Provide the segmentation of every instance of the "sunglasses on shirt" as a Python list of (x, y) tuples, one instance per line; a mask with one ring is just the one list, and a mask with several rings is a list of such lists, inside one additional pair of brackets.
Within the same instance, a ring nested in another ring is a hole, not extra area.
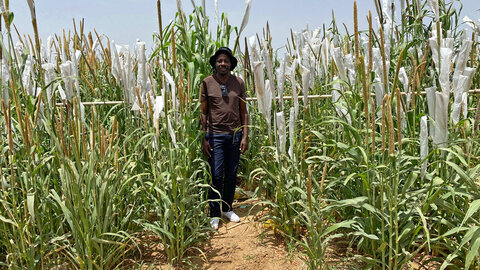
[(220, 87), (221, 87), (222, 95), (223, 97), (227, 97), (228, 96), (228, 92), (227, 88), (225, 84), (221, 84)]

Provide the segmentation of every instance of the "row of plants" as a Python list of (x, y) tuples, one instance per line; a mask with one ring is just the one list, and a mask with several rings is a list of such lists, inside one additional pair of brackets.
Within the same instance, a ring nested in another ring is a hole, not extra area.
[[(48, 38), (46, 44), (42, 44), (37, 36), (13, 44), (12, 17), (5, 16), (6, 29), (1, 44), (3, 53), (2, 62), (1, 166), (2, 194), (1, 200), (0, 267), (11, 269), (39, 269), (57, 267), (73, 269), (111, 269), (126, 266), (130, 261), (142, 259), (140, 244), (145, 234), (155, 234), (172, 265), (188, 263), (191, 251), (207, 238), (208, 224), (206, 193), (209, 187), (208, 169), (198, 150), (199, 145), (198, 106), (194, 100), (200, 80), (210, 72), (206, 58), (228, 39), (233, 30), (224, 14), (215, 40), (208, 32), (208, 19), (200, 6), (190, 15), (183, 14), (180, 5), (177, 20), (164, 27), (160, 24), (160, 34), (153, 36), (156, 45), (153, 53), (146, 54), (145, 42), (137, 42), (132, 50), (127, 46), (118, 45), (103, 35), (83, 32), (83, 20), (71, 31)], [(2, 2), (3, 15), (10, 14), (8, 2)], [(28, 2), (31, 7), (33, 25), (36, 26), (34, 2)], [(161, 4), (158, 0), (159, 18), (161, 23)], [(104, 103), (113, 100), (122, 102)]]
[[(478, 264), (477, 228), (478, 202), (478, 169), (477, 98), (467, 92), (478, 84), (477, 59), (478, 53), (475, 21), (465, 19), (475, 30), (471, 38), (459, 20), (461, 7), (460, 1), (413, 1), (404, 3), (400, 10), (388, 1), (375, 1), (378, 8), (377, 29), (373, 26), (371, 13), (367, 18), (369, 25), (368, 31), (358, 31), (357, 6), (353, 4), (354, 30), (352, 34), (341, 35), (334, 20), (331, 25), (311, 31), (293, 32), (284, 57), (273, 56), (269, 34), (262, 40), (252, 41), (249, 50), (255, 89), (273, 108), (268, 112), (259, 104), (258, 126), (273, 125), (276, 131), (272, 141), (265, 140), (254, 162), (262, 165), (251, 173), (251, 181), (258, 181), (257, 193), (271, 212), (265, 219), (284, 235), (292, 250), (300, 247), (311, 270), (331, 267), (325, 259), (325, 251), (332, 240), (346, 242), (356, 250), (354, 257), (370, 269), (401, 269), (412, 265), (414, 261), (422, 265), (436, 265), (442, 269), (467, 269)], [(285, 139), (284, 115), (289, 115), (289, 140)], [(327, 99), (316, 101), (306, 99), (305, 95), (327, 95)], [(290, 101), (282, 101), (283, 89), (292, 96)], [(270, 82), (277, 84), (269, 88)]]

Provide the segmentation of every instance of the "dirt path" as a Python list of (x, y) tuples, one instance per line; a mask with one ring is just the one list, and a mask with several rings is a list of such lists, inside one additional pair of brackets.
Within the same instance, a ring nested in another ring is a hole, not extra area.
[(235, 212), (239, 215), (241, 219), (240, 223), (234, 223), (223, 220), (220, 225), (219, 230), (213, 234), (211, 240), (204, 249), (206, 260), (202, 261), (194, 261), (203, 269), (251, 270), (267, 269), (283, 270), (298, 269), (305, 269), (304, 264), (298, 256), (291, 255), (287, 252), (283, 243), (271, 230), (265, 230), (262, 222), (258, 220), (261, 214), (259, 207), (253, 208), (248, 216), (248, 212), (252, 205), (247, 202), (235, 204)]
[[(259, 205), (252, 208), (252, 202), (245, 201), (234, 204), (234, 210), (241, 218), (240, 223), (233, 223), (223, 219), (220, 223), (218, 231), (212, 233), (207, 242), (201, 247), (203, 254), (197, 252), (192, 260), (196, 269), (211, 270), (215, 269), (236, 270), (301, 270), (308, 269), (299, 252), (288, 252), (282, 239), (271, 230), (266, 228), (261, 218), (265, 213)], [(143, 251), (143, 257), (140, 261), (132, 259), (127, 262), (126, 269), (173, 269), (168, 263), (158, 237), (150, 234), (142, 236), (140, 244)], [(364, 269), (364, 265), (354, 260), (352, 256), (353, 250), (349, 249), (345, 241), (331, 241), (326, 252), (326, 260), (330, 269), (344, 270), (349, 269)], [(429, 257), (419, 256), (408, 268), (415, 269), (439, 269), (439, 264), (431, 263), (426, 266), (421, 266), (420, 261)], [(177, 270), (193, 268), (188, 266), (180, 268), (173, 268)]]
[[(291, 270), (306, 269), (304, 262), (300, 259), (298, 255), (292, 255), (287, 252), (284, 244), (280, 238), (274, 234), (272, 230), (266, 230), (260, 218), (263, 214), (259, 206), (255, 207), (251, 210), (252, 202), (242, 202), (234, 204), (234, 211), (240, 216), (241, 220), (239, 223), (233, 223), (223, 219), (220, 223), (218, 231), (212, 232), (211, 236), (202, 248), (204, 254), (198, 254), (192, 259), (192, 263), (199, 269), (251, 270)], [(164, 253), (157, 237), (153, 235), (143, 235), (140, 245), (143, 255), (141, 260), (130, 260), (126, 267), (128, 269), (173, 269), (167, 264), (167, 259)], [(180, 269), (190, 269), (190, 267), (186, 266)]]
[[(245, 201), (234, 204), (234, 210), (241, 218), (240, 223), (233, 223), (223, 219), (220, 223), (218, 231), (212, 233), (205, 245), (201, 247), (203, 254), (197, 253), (191, 262), (199, 269), (209, 270), (211, 269), (240, 270), (300, 270), (307, 269), (306, 265), (301, 259), (301, 255), (297, 252), (289, 253), (282, 239), (271, 230), (266, 228), (261, 218), (265, 214), (258, 205), (252, 208), (252, 202)], [(129, 269), (172, 269), (168, 264), (157, 237), (153, 235), (145, 235), (141, 242), (144, 257), (141, 261), (132, 260)], [(326, 256), (329, 265), (335, 269), (362, 269), (347, 255), (347, 247), (337, 242), (329, 245)], [(178, 269), (190, 269), (191, 267), (185, 266)]]

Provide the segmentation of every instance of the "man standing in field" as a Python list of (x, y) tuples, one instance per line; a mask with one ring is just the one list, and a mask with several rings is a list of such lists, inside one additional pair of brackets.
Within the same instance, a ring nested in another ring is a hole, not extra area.
[(246, 151), (248, 144), (248, 116), (245, 103), (246, 93), (244, 81), (230, 72), (237, 66), (237, 60), (233, 55), (230, 49), (226, 47), (220, 47), (209, 60), (214, 71), (213, 75), (203, 79), (200, 90), (201, 94), (201, 118), (202, 130), (207, 133), (202, 142), (202, 150), (209, 162), (212, 179), (212, 184), (208, 195), (210, 209), (211, 227), (218, 230), (219, 220), (221, 215), (233, 222), (239, 222), (240, 218), (233, 211), (232, 205), (235, 192), (236, 180), (240, 154)]

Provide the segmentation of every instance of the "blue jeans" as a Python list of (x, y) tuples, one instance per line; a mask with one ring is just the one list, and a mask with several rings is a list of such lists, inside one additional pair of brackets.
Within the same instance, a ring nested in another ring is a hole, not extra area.
[(212, 184), (208, 195), (210, 210), (210, 217), (220, 217), (222, 211), (224, 212), (231, 211), (234, 198), (237, 172), (239, 163), (240, 151), (240, 144), (242, 137), (241, 131), (234, 134), (207, 134), (206, 137), (212, 149), (211, 156), (208, 160), (212, 179)]

